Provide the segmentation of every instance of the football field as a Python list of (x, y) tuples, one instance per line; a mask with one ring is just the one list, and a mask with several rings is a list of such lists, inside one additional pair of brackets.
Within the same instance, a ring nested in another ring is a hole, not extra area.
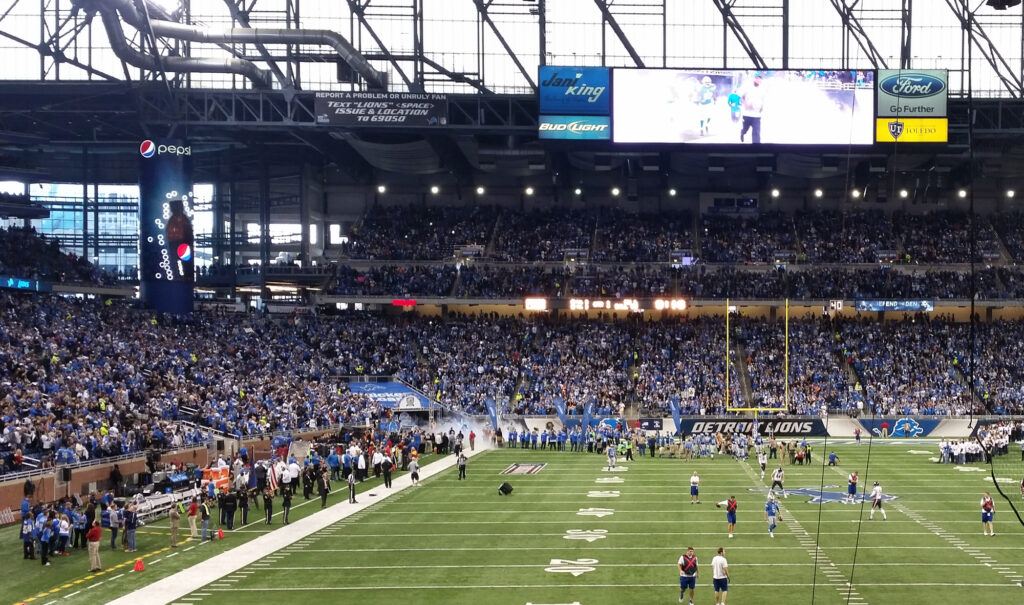
[[(785, 467), (788, 498), (781, 500), (783, 520), (771, 539), (762, 516), (772, 463), (763, 482), (754, 460), (739, 462), (727, 457), (689, 461), (651, 457), (622, 462), (609, 472), (604, 455), (510, 449), (480, 453), (470, 460), (467, 480), (459, 482), (454, 468), (398, 493), (264, 557), (176, 601), (182, 603), (250, 604), (258, 601), (317, 603), (528, 604), (577, 603), (581, 605), (676, 602), (680, 593), (676, 562), (687, 546), (694, 546), (701, 565), (694, 603), (712, 603), (711, 560), (719, 546), (725, 548), (730, 570), (729, 603), (785, 604), (894, 603), (1024, 603), (1024, 532), (1003, 499), (996, 496), (996, 537), (982, 536), (979, 499), (992, 486), (986, 464), (940, 465), (930, 461), (937, 450), (932, 442), (908, 441), (856, 445), (844, 440), (825, 446), (818, 442), (813, 465)], [(887, 520), (868, 520), (870, 503), (843, 504), (848, 473), (859, 470), (861, 490), (878, 480), (885, 491)], [(733, 495), (739, 500), (735, 538), (728, 539), (725, 512), (714, 504)], [(57, 603), (95, 603), (126, 591), (53, 596)], [(689, 478), (694, 470), (701, 476), (701, 504), (690, 504)], [(514, 465), (543, 464), (532, 474), (501, 475)], [(841, 456), (837, 468), (821, 465), (830, 449)], [(511, 496), (497, 495), (502, 480), (514, 485)], [(1005, 489), (1019, 494), (1019, 477)]]

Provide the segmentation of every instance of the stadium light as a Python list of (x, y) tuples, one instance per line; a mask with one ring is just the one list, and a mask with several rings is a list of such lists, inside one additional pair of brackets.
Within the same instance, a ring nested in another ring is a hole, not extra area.
[(430, 190), (431, 194), (437, 195), (440, 191), (440, 190), (439, 186), (435, 185), (434, 185), (430, 187)]
[(582, 195), (582, 191), (580, 187), (579, 189), (578, 187), (574, 189), (574, 195), (578, 196)]
[(385, 185), (382, 184), (377, 186), (377, 193), (382, 194), (386, 193), (387, 189)]
[(771, 191), (771, 197), (776, 198), (780, 197), (780, 190), (774, 187)]
[(1010, 189), (1006, 191), (1006, 197), (1009, 198), (1014, 198), (1015, 196), (1015, 190), (1011, 189)]
[(819, 198), (823, 197), (823, 190), (817, 187), (814, 191), (814, 197)]
[(965, 189), (960, 189), (958, 192), (958, 196), (961, 198), (966, 198), (967, 196), (967, 190)]
[(858, 189), (855, 189), (851, 190), (851, 196), (855, 199), (860, 198), (861, 194), (860, 190)]
[(476, 189), (476, 194), (479, 195), (483, 195), (485, 192), (485, 188), (482, 186), (478, 186)]
[(530, 196), (534, 195), (534, 188), (531, 186), (527, 186), (524, 191), (525, 195)]
[(908, 190), (902, 188), (899, 192), (899, 196), (902, 198), (907, 198), (909, 194)]
[(670, 188), (668, 191), (669, 196), (676, 196), (677, 192), (678, 191), (674, 188)]
[(611, 195), (616, 197), (620, 195), (621, 192), (619, 187), (613, 187), (611, 190)]

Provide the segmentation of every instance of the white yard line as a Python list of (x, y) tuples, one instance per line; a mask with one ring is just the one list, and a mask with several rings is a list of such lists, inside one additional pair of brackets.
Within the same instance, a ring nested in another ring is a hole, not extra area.
[[(392, 490), (387, 490), (380, 486), (372, 488), (379, 496), (371, 499), (368, 490), (357, 494), (357, 505), (342, 501), (312, 515), (275, 530), (132, 592), (110, 602), (111, 605), (166, 604), (175, 601), (272, 554), (379, 502), (388, 497), (412, 486), (409, 473), (394, 479)], [(455, 456), (446, 456), (421, 468), (421, 480), (434, 476), (455, 466), (456, 460)], [(485, 450), (466, 453), (471, 456)], [(293, 507), (297, 507), (315, 501), (311, 500)], [(231, 586), (229, 590), (241, 590)]]

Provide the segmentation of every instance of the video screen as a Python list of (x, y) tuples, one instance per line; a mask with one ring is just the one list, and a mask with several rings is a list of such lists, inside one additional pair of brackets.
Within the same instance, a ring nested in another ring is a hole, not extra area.
[(870, 70), (691, 70), (617, 68), (613, 70), (612, 95), (612, 136), (615, 143), (673, 143), (747, 145), (770, 144), (812, 145), (871, 145), (874, 141), (874, 72)]

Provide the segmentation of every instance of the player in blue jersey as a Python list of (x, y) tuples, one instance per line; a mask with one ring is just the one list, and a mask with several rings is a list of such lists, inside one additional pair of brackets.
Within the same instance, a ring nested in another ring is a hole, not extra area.
[(689, 605), (693, 605), (693, 599), (697, 576), (699, 575), (698, 560), (694, 553), (694, 549), (692, 546), (687, 548), (686, 553), (679, 558), (678, 563), (678, 567), (680, 575), (680, 591), (679, 602), (683, 602), (685, 591), (689, 588)]
[(848, 490), (846, 499), (844, 499), (844, 503), (855, 504), (856, 499), (858, 476), (858, 472), (856, 470), (848, 476)]
[(697, 109), (700, 120), (701, 136), (709, 134), (709, 130), (715, 98), (716, 86), (709, 76), (704, 76), (696, 93), (696, 99)]
[(728, 500), (723, 501), (716, 503), (716, 508), (726, 507), (728, 528), (728, 537), (733, 539), (734, 533), (734, 528), (736, 521), (737, 502), (735, 496), (730, 496)]
[(766, 501), (764, 514), (765, 520), (769, 526), (769, 534), (771, 538), (774, 538), (774, 530), (776, 526), (776, 521), (782, 521), (781, 511), (774, 494), (775, 493), (769, 492), (767, 501)]

